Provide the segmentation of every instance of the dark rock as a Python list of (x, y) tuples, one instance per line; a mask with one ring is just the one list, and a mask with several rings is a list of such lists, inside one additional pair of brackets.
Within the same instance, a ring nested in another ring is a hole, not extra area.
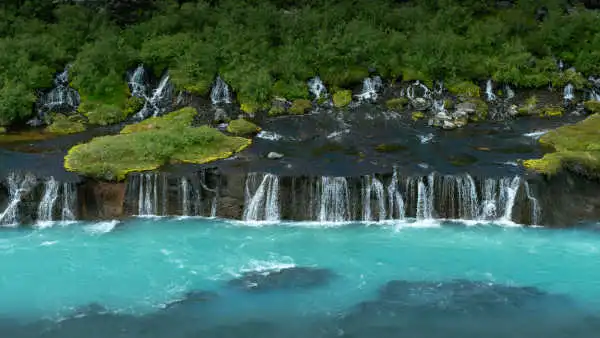
[(181, 307), (189, 305), (193, 305), (195, 304), (208, 302), (214, 300), (218, 298), (218, 294), (213, 292), (207, 291), (192, 291), (185, 294), (183, 298), (176, 300), (165, 305), (165, 309), (171, 309), (175, 307)]
[(327, 269), (307, 267), (294, 267), (277, 270), (249, 272), (238, 278), (228, 281), (229, 286), (249, 291), (264, 291), (282, 289), (309, 288), (325, 285), (334, 277), (333, 272)]

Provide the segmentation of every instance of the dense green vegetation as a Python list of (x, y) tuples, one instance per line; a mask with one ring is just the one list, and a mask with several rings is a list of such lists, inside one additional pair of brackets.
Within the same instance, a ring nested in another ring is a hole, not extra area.
[(328, 1), (322, 0), (200, 0), (194, 1), (156, 0), (87, 2), (69, 6), (68, 1), (27, 0), (8, 0), (0, 10), (0, 123), (5, 126), (30, 118), (38, 90), (51, 87), (53, 74), (72, 63), (71, 85), (80, 92), (83, 104), (80, 110), (97, 123), (111, 123), (127, 116), (129, 94), (125, 79), (125, 72), (142, 63), (158, 75), (168, 68), (173, 82), (179, 89), (205, 96), (217, 72), (232, 86), (244, 110), (250, 111), (267, 106), (272, 97), (281, 96), (290, 100), (307, 98), (306, 79), (318, 74), (333, 92), (356, 85), (373, 68), (386, 79), (419, 79), (429, 84), (434, 78), (457, 84), (456, 90), (473, 91), (463, 82), (489, 78), (523, 87), (540, 87), (548, 84), (561, 85), (571, 80), (578, 88), (586, 84), (580, 73), (557, 72), (556, 58), (560, 58), (584, 74), (600, 74), (600, 12), (577, 7), (566, 12), (566, 0), (550, 0), (542, 2), (549, 12), (542, 21), (535, 16), (540, 3), (536, 0), (520, 0), (511, 6), (492, 0), (393, 1), (385, 0)]
[(127, 173), (140, 171), (153, 170), (167, 163), (192, 163), (201, 164), (229, 157), (235, 152), (240, 151), (251, 144), (251, 140), (240, 137), (227, 136), (215, 129), (207, 126), (191, 127), (191, 119), (187, 119), (193, 110), (185, 108), (180, 111), (173, 112), (162, 117), (154, 118), (132, 126), (125, 127), (119, 135), (97, 137), (86, 143), (78, 145), (70, 149), (65, 159), (65, 169), (81, 174), (107, 180), (123, 180)]

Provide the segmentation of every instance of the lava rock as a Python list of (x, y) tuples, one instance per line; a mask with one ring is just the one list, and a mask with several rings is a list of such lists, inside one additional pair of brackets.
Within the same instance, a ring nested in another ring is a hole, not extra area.
[(326, 285), (334, 277), (334, 273), (328, 269), (307, 267), (294, 267), (277, 270), (263, 271), (256, 271), (245, 273), (241, 277), (228, 281), (229, 286), (249, 291), (264, 291), (282, 289), (308, 288)]
[(268, 159), (280, 159), (284, 157), (284, 155), (280, 153), (274, 152), (269, 152), (267, 156)]

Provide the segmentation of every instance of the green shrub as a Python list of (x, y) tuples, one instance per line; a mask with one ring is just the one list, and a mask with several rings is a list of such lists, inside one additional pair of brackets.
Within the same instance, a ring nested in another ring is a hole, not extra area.
[(350, 104), (352, 100), (352, 92), (349, 90), (342, 90), (335, 92), (333, 95), (333, 102), (334, 106), (339, 108), (344, 107)]
[(584, 104), (585, 109), (590, 112), (593, 113), (600, 113), (600, 101), (586, 101)]
[(80, 118), (76, 116), (68, 117), (64, 115), (60, 114), (53, 115), (53, 122), (45, 129), (49, 132), (57, 134), (70, 134), (82, 132), (86, 129), (85, 125), (81, 122)]
[(447, 85), (448, 91), (454, 95), (472, 97), (480, 97), (480, 87), (472, 82), (466, 81), (460, 81), (462, 82), (451, 83)]

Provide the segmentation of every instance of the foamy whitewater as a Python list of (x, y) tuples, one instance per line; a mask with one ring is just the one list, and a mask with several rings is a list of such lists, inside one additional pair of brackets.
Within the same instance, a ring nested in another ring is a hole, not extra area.
[(34, 229), (3, 228), (0, 232), (0, 313), (0, 337), (308, 337), (471, 337), (552, 337), (596, 337), (600, 321), (597, 316), (600, 305), (600, 270), (596, 268), (600, 249), (600, 236), (591, 228), (572, 230), (553, 230), (482, 221), (413, 220), (355, 223), (289, 222), (253, 223), (189, 217), (185, 218), (140, 218), (122, 221), (71, 224)]

